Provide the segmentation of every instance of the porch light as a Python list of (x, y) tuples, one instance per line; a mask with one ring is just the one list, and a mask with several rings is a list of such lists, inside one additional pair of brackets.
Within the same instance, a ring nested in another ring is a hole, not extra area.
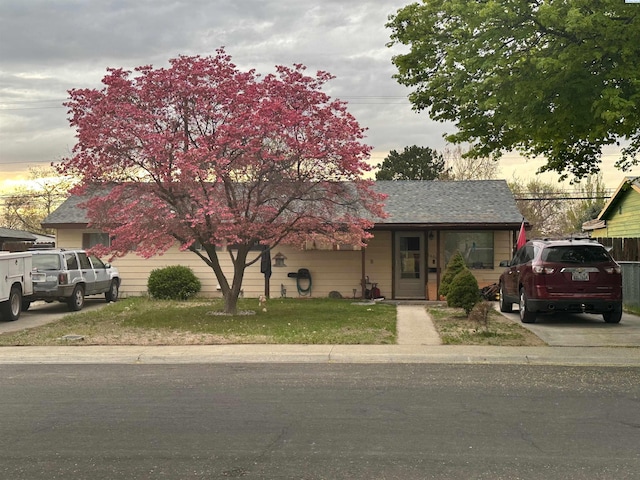
[(286, 267), (286, 266), (284, 262), (286, 258), (281, 252), (279, 252), (274, 255), (274, 267)]

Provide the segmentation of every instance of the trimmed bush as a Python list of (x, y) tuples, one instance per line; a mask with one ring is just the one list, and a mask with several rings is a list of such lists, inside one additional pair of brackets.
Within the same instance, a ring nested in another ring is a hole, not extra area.
[(457, 251), (451, 258), (448, 263), (446, 267), (440, 282), (439, 294), (447, 297), (450, 285), (457, 274), (467, 268), (465, 261), (461, 254)]
[(447, 300), (448, 307), (463, 308), (468, 317), (473, 308), (481, 299), (477, 280), (469, 269), (467, 267), (455, 276), (448, 289)]
[(152, 270), (148, 280), (148, 291), (150, 296), (157, 299), (176, 300), (185, 300), (196, 295), (201, 290), (201, 283), (190, 268), (184, 266), (176, 265)]

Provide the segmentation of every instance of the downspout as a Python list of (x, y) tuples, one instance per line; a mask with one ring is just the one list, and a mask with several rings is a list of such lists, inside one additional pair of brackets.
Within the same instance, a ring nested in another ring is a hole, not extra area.
[(366, 262), (365, 260), (366, 246), (363, 246), (361, 252), (361, 285), (362, 299), (366, 298), (365, 297), (366, 283), (366, 276), (365, 268)]
[(439, 289), (441, 277), (441, 239), (440, 230), (436, 230), (436, 245), (437, 243), (436, 250), (436, 300), (440, 299), (439, 293)]

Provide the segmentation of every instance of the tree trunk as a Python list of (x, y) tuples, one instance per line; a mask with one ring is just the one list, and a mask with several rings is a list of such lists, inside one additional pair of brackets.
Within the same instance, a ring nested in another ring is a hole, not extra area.
[(237, 303), (241, 290), (246, 264), (246, 260), (249, 250), (249, 246), (239, 246), (236, 256), (232, 258), (234, 269), (233, 279), (230, 285), (220, 265), (215, 246), (203, 244), (210, 260), (208, 263), (213, 270), (222, 292), (224, 300), (224, 312), (234, 316), (237, 312)]
[(246, 265), (246, 260), (249, 250), (248, 246), (243, 245), (238, 247), (238, 250), (235, 258), (233, 261), (234, 269), (234, 273), (231, 288), (229, 294), (225, 296), (225, 313), (235, 315), (237, 312), (237, 304), (238, 298), (241, 292), (243, 279)]
[(230, 289), (224, 297), (224, 312), (231, 315), (235, 315), (237, 312), (237, 303), (238, 297), (237, 295), (233, 295)]

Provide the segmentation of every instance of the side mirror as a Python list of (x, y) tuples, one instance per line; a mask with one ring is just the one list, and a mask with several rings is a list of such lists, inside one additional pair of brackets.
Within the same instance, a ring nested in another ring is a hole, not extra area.
[(506, 260), (504, 260), (499, 263), (500, 268), (501, 267), (509, 267), (510, 265), (510, 261)]
[(109, 263), (105, 263), (104, 266), (105, 269), (107, 269), (111, 268), (111, 264)]

